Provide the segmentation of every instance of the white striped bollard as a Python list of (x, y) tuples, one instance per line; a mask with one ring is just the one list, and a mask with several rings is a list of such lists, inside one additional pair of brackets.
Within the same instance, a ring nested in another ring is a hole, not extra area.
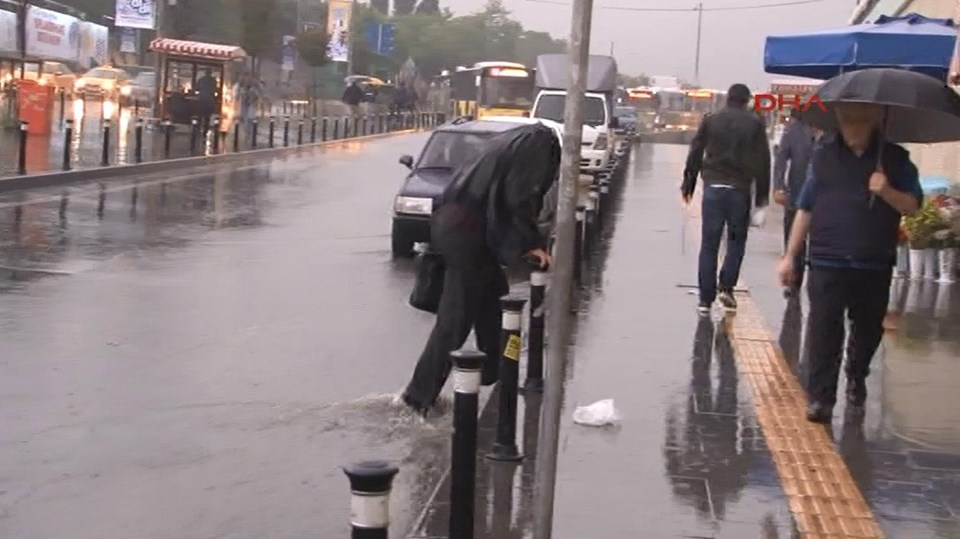
[(454, 370), (454, 386), (455, 390), (450, 485), (449, 538), (472, 539), (474, 530), (477, 441), (479, 398), (483, 366), (487, 359), (485, 353), (475, 350), (459, 350), (451, 353)]
[(343, 469), (350, 482), (351, 490), (351, 514), (350, 518), (352, 539), (387, 539), (389, 528), (389, 499), (393, 479), (399, 471), (397, 467), (382, 461), (365, 461), (345, 466)]
[(519, 371), (519, 363), (522, 344), (521, 331), (522, 313), (526, 300), (518, 297), (507, 295), (500, 300), (503, 311), (502, 322), (498, 419), (495, 443), (486, 458), (499, 461), (519, 461), (523, 458), (519, 451), (516, 441), (517, 411)]

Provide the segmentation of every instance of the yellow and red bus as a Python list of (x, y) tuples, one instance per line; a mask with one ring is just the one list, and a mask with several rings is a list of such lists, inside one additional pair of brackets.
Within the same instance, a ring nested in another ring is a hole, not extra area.
[(533, 104), (535, 80), (535, 70), (528, 68), (522, 64), (511, 62), (478, 62), (471, 67), (459, 67), (450, 75), (452, 108), (455, 116), (471, 116), (478, 119), (488, 116), (523, 116), (528, 114)]
[(656, 89), (645, 87), (628, 88), (626, 92), (624, 105), (632, 107), (636, 110), (638, 121), (638, 131), (645, 132), (653, 131), (655, 129), (656, 119), (660, 111), (660, 98)]

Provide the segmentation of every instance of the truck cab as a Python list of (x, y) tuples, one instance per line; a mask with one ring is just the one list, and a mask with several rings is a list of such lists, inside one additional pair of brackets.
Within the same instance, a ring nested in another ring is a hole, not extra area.
[[(609, 56), (591, 55), (588, 62), (586, 91), (583, 106), (583, 120), (580, 168), (583, 174), (598, 175), (607, 170), (612, 162), (617, 142), (615, 131), (617, 124), (613, 111), (616, 90), (617, 66), (615, 60)], [(565, 54), (545, 54), (538, 57), (536, 73), (537, 93), (531, 115), (535, 118), (543, 118), (563, 124), (570, 72), (569, 57)]]

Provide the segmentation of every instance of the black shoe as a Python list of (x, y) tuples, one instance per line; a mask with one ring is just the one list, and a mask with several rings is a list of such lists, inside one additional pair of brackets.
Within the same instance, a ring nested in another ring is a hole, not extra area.
[(712, 308), (712, 304), (707, 302), (700, 302), (697, 308), (700, 315), (705, 316), (709, 316)]
[(811, 402), (807, 409), (806, 416), (808, 421), (817, 423), (828, 424), (832, 423), (833, 408), (832, 406), (828, 406), (818, 402)]
[(849, 378), (847, 379), (846, 394), (846, 399), (849, 406), (859, 407), (862, 408), (865, 404), (867, 393), (865, 380), (856, 380)]
[(732, 292), (730, 291), (724, 291), (719, 293), (718, 298), (719, 302), (727, 312), (736, 312), (737, 308), (737, 302)]
[(425, 419), (429, 411), (429, 407), (420, 404), (414, 401), (405, 393), (401, 397), (402, 402), (406, 406), (416, 414), (424, 418)]

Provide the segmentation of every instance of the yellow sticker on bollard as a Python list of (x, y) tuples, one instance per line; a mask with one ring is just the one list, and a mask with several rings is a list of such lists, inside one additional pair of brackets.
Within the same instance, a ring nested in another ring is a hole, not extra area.
[(518, 361), (519, 359), (521, 347), (521, 338), (517, 335), (514, 334), (509, 336), (503, 355), (505, 357), (514, 361)]

